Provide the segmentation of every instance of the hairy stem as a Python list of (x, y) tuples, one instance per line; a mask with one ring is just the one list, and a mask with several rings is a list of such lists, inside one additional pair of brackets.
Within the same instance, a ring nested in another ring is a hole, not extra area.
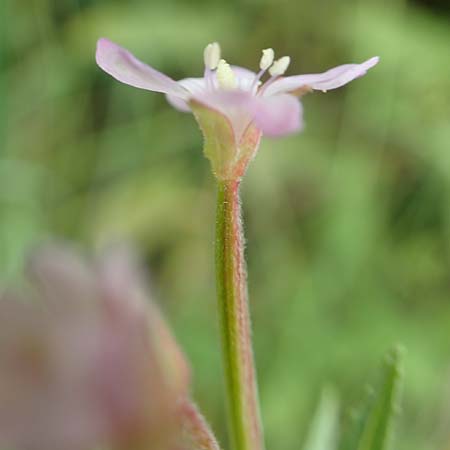
[(223, 353), (229, 425), (234, 450), (263, 450), (264, 446), (260, 417), (256, 377), (253, 355), (247, 288), (247, 281), (244, 254), (244, 243), (239, 195), (239, 181), (219, 181), (218, 189), (216, 225), (216, 268), (218, 303), (222, 337)]

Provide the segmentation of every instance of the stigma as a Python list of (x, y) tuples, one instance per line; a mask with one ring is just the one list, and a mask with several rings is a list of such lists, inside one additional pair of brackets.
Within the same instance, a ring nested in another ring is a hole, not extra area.
[(216, 75), (219, 86), (223, 89), (228, 90), (234, 89), (238, 87), (238, 82), (236, 76), (228, 63), (224, 59), (220, 59), (218, 63), (217, 68)]

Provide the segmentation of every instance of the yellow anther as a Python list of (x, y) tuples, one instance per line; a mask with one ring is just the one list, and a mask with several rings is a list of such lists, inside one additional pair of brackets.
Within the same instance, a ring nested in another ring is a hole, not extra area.
[(217, 80), (221, 88), (228, 90), (237, 88), (238, 86), (237, 80), (235, 75), (229, 64), (223, 59), (218, 62), (217, 69)]
[(272, 66), (270, 67), (269, 72), (271, 76), (278, 76), (283, 75), (286, 71), (290, 63), (290, 57), (288, 56), (284, 56), (274, 62)]
[(260, 69), (263, 70), (267, 70), (272, 64), (274, 60), (274, 50), (271, 48), (266, 49), (262, 50), (262, 56), (260, 62)]
[(216, 69), (219, 63), (221, 54), (221, 50), (219, 45), (216, 41), (207, 45), (204, 51), (204, 63), (207, 68), (211, 70), (212, 70)]

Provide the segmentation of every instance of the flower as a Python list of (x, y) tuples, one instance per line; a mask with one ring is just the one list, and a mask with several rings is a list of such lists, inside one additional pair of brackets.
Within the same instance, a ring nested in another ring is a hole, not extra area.
[(40, 250), (31, 259), (28, 272), (29, 288), (18, 294), (10, 291), (0, 295), (0, 447), (18, 450), (91, 450), (95, 448), (172, 450), (179, 447), (175, 440), (181, 437), (179, 405), (187, 396), (189, 381), (189, 368), (155, 305), (150, 303), (135, 265), (127, 253), (115, 250), (107, 253), (95, 264), (89, 266), (79, 257), (63, 248), (51, 246)]
[[(140, 61), (129, 52), (111, 41), (101, 37), (97, 44), (96, 61), (103, 70), (121, 82), (139, 88), (166, 94), (168, 101), (177, 109), (187, 112), (193, 112), (203, 132), (205, 139), (205, 153), (211, 161), (215, 175), (220, 179), (238, 178), (242, 176), (249, 162), (256, 152), (261, 135), (276, 137), (292, 133), (301, 130), (303, 125), (301, 104), (298, 97), (305, 93), (314, 90), (326, 91), (340, 87), (363, 75), (379, 61), (379, 57), (373, 57), (360, 64), (347, 64), (336, 67), (323, 73), (291, 76), (283, 77), (290, 63), (290, 57), (284, 56), (274, 61), (274, 51), (270, 48), (264, 50), (260, 61), (260, 70), (256, 73), (245, 68), (229, 65), (221, 56), (220, 46), (216, 43), (209, 44), (204, 51), (205, 70), (203, 78), (188, 78), (176, 81)], [(270, 77), (264, 83), (260, 81), (268, 70)]]

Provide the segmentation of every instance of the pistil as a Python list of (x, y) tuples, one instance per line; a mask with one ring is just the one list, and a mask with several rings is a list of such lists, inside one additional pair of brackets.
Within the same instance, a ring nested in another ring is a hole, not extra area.
[(221, 88), (225, 90), (230, 90), (238, 88), (238, 82), (236, 76), (228, 63), (222, 58), (218, 63), (216, 74), (217, 80)]

